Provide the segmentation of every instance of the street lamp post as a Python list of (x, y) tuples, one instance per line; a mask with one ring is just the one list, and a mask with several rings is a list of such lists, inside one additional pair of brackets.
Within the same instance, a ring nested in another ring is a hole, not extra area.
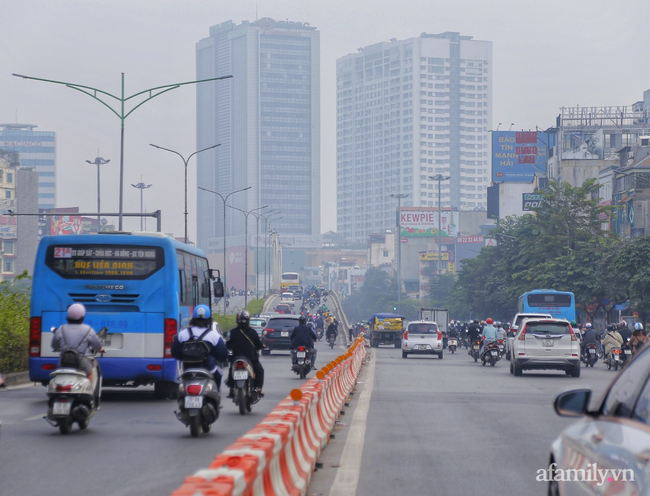
[[(259, 290), (260, 286), (259, 279), (259, 232), (260, 234), (259, 225), (259, 221), (263, 214), (262, 212), (257, 213), (251, 213), (256, 219), (256, 250), (255, 254), (256, 260), (256, 298), (259, 299)], [(275, 210), (271, 210), (263, 213), (268, 214), (275, 212)]]
[[(268, 253), (269, 261), (269, 272), (268, 276), (269, 280), (269, 292), (271, 289), (271, 284), (273, 280), (272, 276), (273, 274), (274, 267), (271, 263), (270, 252)], [(277, 231), (275, 231), (271, 228), (271, 224), (276, 221), (283, 219), (285, 217), (277, 217), (273, 219), (270, 219), (268, 223), (269, 227), (269, 245), (271, 245), (271, 242), (270, 237), (271, 233), (277, 234)], [(273, 246), (276, 247), (275, 243)], [(275, 255), (275, 251), (274, 249), (274, 253)]]
[(269, 207), (267, 205), (253, 209), (249, 211), (245, 211), (242, 209), (228, 205), (228, 207), (239, 211), (243, 213), (245, 217), (245, 290), (244, 288), (245, 296), (245, 308), (247, 307), (248, 291), (248, 239), (247, 235), (248, 231), (248, 216), (255, 211), (263, 209)]
[[(139, 189), (140, 191), (140, 212), (142, 215), (143, 211), (143, 193), (144, 189), (148, 189), (153, 185), (151, 184), (146, 185), (142, 182), (136, 184), (132, 184), (133, 187)], [(140, 231), (143, 231), (143, 218), (141, 215), (140, 220)]]
[[(116, 115), (121, 120), (120, 149), (119, 210), (119, 224), (118, 228), (121, 232), (123, 225), (123, 186), (124, 164), (124, 135), (125, 121), (128, 116), (145, 103), (162, 94), (180, 87), (186, 85), (232, 78), (232, 75), (171, 84), (155, 87), (144, 90), (127, 97), (125, 93), (124, 73), (121, 74), (121, 96), (117, 96), (96, 88), (79, 84), (33, 77), (14, 73), (12, 75), (17, 77), (56, 84), (60, 84), (83, 93), (100, 102)], [(125, 111), (125, 105), (130, 99), (149, 94), (144, 100), (137, 104), (129, 111)], [(120, 105), (119, 112), (99, 97), (107, 97), (117, 101)]]
[(100, 231), (100, 216), (101, 212), (100, 203), (100, 165), (104, 165), (110, 162), (110, 159), (105, 159), (99, 156), (94, 159), (94, 161), (86, 160), (86, 162), (92, 165), (97, 165), (97, 210), (98, 230), (98, 234)]
[(265, 233), (264, 240), (265, 245), (264, 248), (265, 249), (264, 256), (264, 297), (267, 293), (267, 282), (268, 278), (267, 273), (267, 261), (269, 258), (267, 251), (267, 244), (269, 225), (269, 218), (276, 215), (279, 215), (281, 212), (277, 210), (273, 210), (268, 212), (261, 216), (265, 222), (264, 235)]
[(439, 219), (438, 228), (438, 251), (437, 270), (437, 274), (440, 275), (441, 273), (441, 253), (442, 255), (441, 246), (441, 181), (450, 179), (450, 176), (444, 176), (441, 174), (437, 174), (434, 176), (429, 176), (429, 180), (434, 180), (438, 182), (438, 221)]
[(184, 201), (185, 199), (184, 224), (185, 224), (184, 241), (187, 245), (188, 241), (188, 225), (187, 218), (188, 214), (187, 205), (187, 199), (188, 195), (187, 190), (187, 173), (188, 163), (192, 156), (201, 152), (215, 148), (221, 145), (218, 144), (196, 151), (189, 155), (186, 160), (179, 152), (169, 149), (154, 144), (150, 144), (150, 146), (173, 153), (177, 155), (183, 160), (184, 164), (184, 174), (185, 196)]
[[(197, 188), (214, 194), (218, 196), (222, 199), (223, 203), (223, 212), (224, 210), (223, 219), (223, 274), (224, 288), (228, 289), (226, 276), (227, 272), (226, 265), (226, 203), (228, 198), (233, 194), (251, 189), (251, 186), (235, 191), (230, 193), (224, 197), (220, 193), (201, 187)], [(224, 296), (224, 316), (226, 313), (226, 299)]]
[(397, 302), (401, 301), (401, 199), (405, 198), (409, 196), (409, 194), (391, 194), (390, 197), (398, 199), (397, 224), (397, 246), (398, 250), (397, 261)]

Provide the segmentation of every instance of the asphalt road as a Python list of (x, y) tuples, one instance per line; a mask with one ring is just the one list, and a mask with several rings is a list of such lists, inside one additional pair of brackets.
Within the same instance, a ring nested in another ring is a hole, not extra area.
[[(474, 363), (464, 349), (455, 355), (446, 352), (442, 360), (428, 356), (401, 358), (400, 350), (383, 346), (373, 350), (370, 364), (364, 367), (350, 406), (337, 425), (334, 439), (321, 455), (322, 468), (315, 472), (308, 492), (308, 496), (355, 494), (359, 495), (390, 496), (399, 494), (418, 495), (459, 495), (482, 494), (515, 495), (545, 495), (547, 490), (545, 484), (534, 480), (538, 470), (547, 467), (551, 443), (572, 420), (558, 417), (552, 407), (556, 395), (565, 390), (589, 387), (598, 400), (615, 375), (599, 361), (593, 369), (582, 368), (581, 378), (570, 378), (562, 372), (524, 372), (523, 377), (513, 377), (505, 360), (492, 367)], [(370, 393), (367, 416), (357, 415), (364, 396)], [(362, 452), (354, 453), (356, 437), (364, 431), (361, 441)], [(356, 492), (351, 491), (349, 481), (358, 473)]]
[[(224, 408), (209, 434), (192, 439), (188, 429), (174, 417), (176, 401), (155, 399), (151, 387), (128, 390), (115, 388), (104, 389), (101, 409), (91, 420), (88, 430), (80, 431), (75, 424), (71, 434), (63, 436), (43, 419), (46, 409), (45, 387), (30, 385), (0, 391), (0, 495), (95, 496), (115, 496), (141, 494), (165, 496), (181, 485), (184, 478), (199, 469), (209, 466), (213, 458), (259, 422), (286, 396), (303, 382), (290, 369), (289, 352), (275, 352), (261, 360), (265, 370), (265, 398), (255, 405), (251, 414), (240, 416), (233, 402), (222, 397)], [(339, 347), (331, 351), (324, 341), (317, 344), (319, 352), (317, 366), (325, 364), (344, 352)]]

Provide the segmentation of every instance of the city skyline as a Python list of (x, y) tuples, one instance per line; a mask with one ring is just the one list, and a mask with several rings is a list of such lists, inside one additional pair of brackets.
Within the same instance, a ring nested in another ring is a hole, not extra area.
[[(589, 7), (552, 0), (540, 8), (513, 1), (481, 2), (460, 1), (451, 6), (441, 1), (428, 4), (407, 0), (401, 3), (398, 17), (393, 4), (334, 1), (325, 12), (322, 7), (292, 0), (269, 2), (243, 1), (233, 5), (226, 2), (198, 1), (185, 6), (172, 1), (142, 2), (81, 3), (64, 0), (54, 5), (43, 0), (4, 4), (0, 8), (5, 23), (1, 39), (11, 48), (0, 55), (5, 72), (0, 74), (2, 122), (30, 123), (57, 134), (57, 207), (78, 205), (82, 211), (93, 211), (96, 204), (95, 168), (85, 163), (99, 155), (112, 161), (102, 172), (102, 204), (109, 211), (116, 211), (119, 155), (119, 120), (95, 101), (67, 88), (11, 77), (11, 72), (78, 83), (119, 93), (120, 73), (124, 71), (127, 93), (131, 94), (149, 87), (196, 79), (194, 45), (209, 27), (227, 19), (240, 20), (266, 17), (311, 23), (321, 31), (322, 172), (321, 231), (336, 230), (335, 199), (336, 121), (335, 61), (361, 47), (384, 41), (417, 37), (423, 32), (436, 33), (455, 31), (493, 42), (494, 63), (493, 128), (524, 130), (552, 127), (561, 106), (589, 105), (631, 105), (647, 89), (650, 70), (632, 47), (645, 46), (650, 36), (640, 22), (650, 11), (646, 2), (634, 1), (624, 9), (603, 1), (589, 2)], [(183, 231), (183, 165), (177, 157), (162, 155), (147, 145), (153, 142), (188, 155), (196, 150), (195, 113), (196, 89), (185, 87), (160, 97), (127, 119), (125, 130), (125, 181), (153, 183), (144, 200), (147, 211), (163, 209), (163, 230), (179, 236)], [(190, 238), (195, 241), (196, 161), (189, 165)], [(125, 190), (125, 211), (139, 211), (139, 194)], [(139, 220), (130, 220), (124, 227), (137, 228)]]

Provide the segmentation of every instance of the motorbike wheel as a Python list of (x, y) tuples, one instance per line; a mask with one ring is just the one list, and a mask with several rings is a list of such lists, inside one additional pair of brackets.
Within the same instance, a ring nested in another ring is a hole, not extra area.
[(492, 357), (490, 360), (490, 366), (494, 367), (496, 363), (496, 362)]
[(200, 414), (195, 415), (197, 416), (190, 417), (190, 423), (189, 425), (190, 429), (190, 433), (192, 437), (198, 437), (201, 431), (200, 420)]
[(485, 366), (486, 364), (486, 362), (484, 358), (482, 358), (481, 361), (482, 361), (482, 365)]
[(79, 428), (82, 430), (86, 429), (88, 427), (89, 423), (89, 418), (87, 418), (81, 421), (78, 421)]
[(209, 433), (211, 428), (211, 424), (210, 424), (206, 421), (202, 421), (201, 424), (202, 431), (205, 433)]
[(66, 435), (70, 433), (72, 428), (73, 423), (72, 418), (68, 417), (64, 419), (60, 420), (58, 424), (59, 430), (62, 435)]
[(476, 355), (474, 355), (474, 358), (475, 364), (478, 360), (478, 356)]
[(451, 348), (450, 350), (452, 354), (455, 354), (455, 348)]
[(244, 392), (243, 388), (241, 388), (237, 390), (237, 394), (238, 398), (237, 399), (239, 410), (240, 415), (245, 415), (247, 410), (247, 398)]
[(617, 363), (615, 363), (614, 366), (614, 371), (617, 371), (619, 367)]
[(300, 379), (305, 379), (305, 367), (303, 366), (301, 366), (299, 372)]
[(610, 370), (612, 369), (610, 368), (612, 368), (610, 363), (607, 363), (607, 369)]

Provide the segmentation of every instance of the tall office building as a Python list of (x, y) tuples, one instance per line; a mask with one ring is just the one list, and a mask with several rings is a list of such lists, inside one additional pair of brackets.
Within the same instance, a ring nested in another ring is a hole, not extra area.
[[(307, 23), (282, 21), (264, 18), (254, 22), (245, 21), (238, 25), (229, 21), (210, 28), (210, 35), (196, 44), (197, 79), (233, 75), (231, 79), (197, 85), (197, 150), (220, 143), (218, 148), (198, 155), (198, 185), (226, 196), (231, 192), (250, 186), (250, 190), (230, 196), (228, 204), (246, 211), (267, 205), (267, 210), (281, 211), (281, 218), (272, 224), (278, 232), (291, 235), (320, 235), (320, 229), (320, 84), (319, 31)], [(210, 253), (221, 252), (223, 235), (223, 201), (213, 194), (197, 190), (198, 245)], [(241, 212), (226, 209), (226, 234), (229, 238), (244, 234), (244, 218)], [(255, 219), (249, 218), (249, 233), (255, 233)]]
[(423, 34), (419, 37), (400, 41), (395, 39), (358, 49), (358, 53), (350, 54), (337, 60), (337, 213), (338, 233), (350, 241), (365, 243), (369, 234), (394, 226), (397, 203), (389, 194), (409, 194), (400, 202), (403, 207), (438, 207), (438, 182), (429, 178), (439, 173), (451, 178), (441, 182), (441, 206), (459, 209), (482, 209), (486, 207), (489, 176), (489, 133), (492, 117), (492, 44), (453, 32), (440, 34)]
[(44, 131), (33, 131), (38, 126), (29, 124), (0, 124), (0, 149), (9, 152), (17, 152), (20, 166), (33, 167), (38, 173), (38, 208), (43, 209), (55, 208), (56, 204), (56, 133)]

